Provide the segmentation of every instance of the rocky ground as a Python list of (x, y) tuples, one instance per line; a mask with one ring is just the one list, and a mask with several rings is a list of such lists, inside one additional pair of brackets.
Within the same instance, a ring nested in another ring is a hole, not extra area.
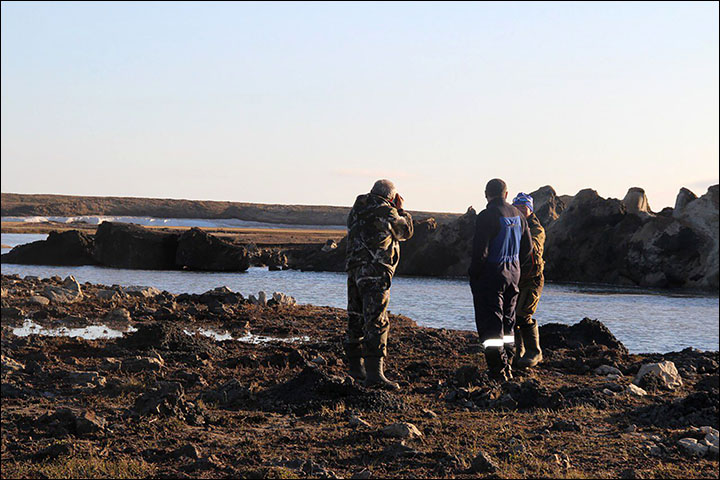
[[(322, 306), (296, 305), (286, 297), (247, 299), (222, 287), (201, 295), (175, 295), (150, 289), (78, 284), (71, 278), (36, 279), (2, 275), (2, 477), (237, 477), (266, 478), (491, 477), (718, 478), (718, 352), (685, 351), (665, 354), (630, 355), (601, 323), (586, 319), (571, 327), (551, 323), (540, 328), (546, 360), (537, 368), (501, 385), (488, 381), (474, 332), (418, 327), (409, 317), (391, 316), (389, 376), (402, 384), (401, 393), (366, 390), (345, 376), (341, 347), (346, 311)], [(101, 340), (33, 335), (20, 338), (12, 330), (29, 320), (48, 328), (100, 325), (116, 329), (136, 329), (119, 338)], [(201, 334), (199, 329), (210, 329), (250, 340), (256, 336), (299, 339), (295, 342), (216, 340)]]

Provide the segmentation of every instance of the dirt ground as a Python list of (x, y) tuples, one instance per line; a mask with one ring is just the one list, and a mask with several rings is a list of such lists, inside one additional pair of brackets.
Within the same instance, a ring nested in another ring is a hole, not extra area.
[[(580, 327), (543, 327), (545, 362), (502, 385), (488, 380), (474, 332), (424, 328), (404, 316), (392, 316), (387, 375), (402, 385), (398, 393), (365, 389), (346, 376), (341, 344), (346, 320), (345, 310), (319, 306), (280, 304), (257, 305), (224, 288), (194, 295), (85, 284), (74, 287), (72, 281), (2, 276), (2, 478), (94, 477), (221, 478), (478, 478), (548, 477), (553, 478), (718, 478), (718, 458), (691, 456), (677, 444), (680, 438), (703, 439), (699, 426), (718, 428), (718, 352), (685, 351), (661, 355), (630, 355), (599, 323), (584, 319)], [(19, 337), (12, 330), (29, 320), (48, 328), (100, 325), (115, 329), (138, 329), (119, 338), (100, 340), (34, 335)], [(643, 364), (665, 360), (675, 362), (683, 383), (672, 391), (650, 381), (646, 397), (627, 394), (625, 390)], [(384, 428), (399, 422), (411, 422), (421, 434), (408, 438), (393, 437)], [(200, 333), (200, 329), (210, 329), (246, 339), (217, 341)], [(595, 372), (602, 364), (619, 369), (620, 377)], [(277, 339), (254, 344), (247, 341), (258, 336)], [(62, 300), (49, 292), (70, 291)]]

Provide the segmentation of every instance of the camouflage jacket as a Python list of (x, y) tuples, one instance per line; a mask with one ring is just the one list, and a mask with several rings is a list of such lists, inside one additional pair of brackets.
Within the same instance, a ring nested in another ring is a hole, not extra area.
[(544, 262), (543, 258), (545, 238), (546, 236), (545, 231), (538, 218), (532, 213), (527, 219), (528, 226), (531, 232), (533, 248), (532, 251), (532, 261), (522, 266), (521, 278), (535, 278), (540, 276), (543, 274), (544, 266)]
[(409, 239), (413, 234), (413, 225), (411, 215), (401, 209), (397, 209), (389, 200), (374, 194), (365, 194), (357, 197), (348, 217), (347, 224), (348, 229), (346, 271), (362, 265), (380, 265), (387, 269), (392, 276), (400, 259), (400, 249), (399, 242)]

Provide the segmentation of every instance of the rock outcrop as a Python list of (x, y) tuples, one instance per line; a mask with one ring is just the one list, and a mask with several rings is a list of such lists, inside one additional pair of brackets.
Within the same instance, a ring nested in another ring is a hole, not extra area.
[(643, 215), (651, 215), (652, 213), (650, 208), (648, 199), (643, 188), (636, 187), (631, 187), (622, 201), (628, 213)]
[(534, 212), (545, 229), (551, 223), (556, 220), (565, 209), (567, 204), (558, 196), (552, 186), (544, 186), (531, 193), (534, 203)]
[(93, 237), (76, 230), (71, 230), (62, 233), (51, 232), (46, 240), (42, 240), (15, 247), (9, 252), (2, 255), (2, 263), (59, 265), (63, 266), (78, 265), (91, 265), (96, 263), (92, 256), (93, 246)]
[(102, 222), (96, 231), (93, 257), (97, 263), (110, 267), (134, 269), (161, 269), (169, 270), (177, 268), (175, 263), (178, 240), (178, 234), (170, 234), (153, 231), (136, 225), (112, 222)]
[(178, 240), (175, 262), (176, 265), (191, 270), (218, 271), (246, 271), (249, 266), (249, 259), (247, 251), (244, 247), (231, 244), (198, 228), (192, 228), (181, 235)]
[(681, 191), (678, 203), (683, 207), (669, 215), (653, 215), (642, 210), (628, 211), (627, 204), (614, 199), (604, 199), (592, 190), (584, 190), (578, 193), (563, 214), (548, 227), (545, 249), (546, 275), (547, 280), (607, 283), (659, 287), (718, 288), (718, 185), (710, 187), (706, 194), (694, 201), (688, 193)]
[[(197, 228), (185, 232), (181, 235), (154, 231), (134, 224), (103, 222), (98, 228), (94, 237), (73, 229), (62, 233), (51, 232), (46, 240), (18, 246), (2, 256), (2, 263), (61, 265), (100, 265), (118, 268), (171, 270), (184, 269), (210, 271), (246, 271), (251, 260), (244, 246), (234, 245)], [(275, 256), (270, 258), (274, 265), (284, 266), (285, 256), (275, 251)]]

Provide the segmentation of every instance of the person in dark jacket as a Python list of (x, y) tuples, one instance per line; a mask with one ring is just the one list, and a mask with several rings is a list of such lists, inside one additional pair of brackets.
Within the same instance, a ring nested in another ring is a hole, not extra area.
[(515, 360), (517, 368), (527, 368), (536, 366), (542, 359), (537, 321), (533, 316), (537, 308), (542, 292), (544, 284), (544, 265), (543, 254), (545, 238), (545, 231), (539, 220), (534, 214), (534, 202), (531, 196), (520, 192), (513, 200), (513, 205), (526, 217), (532, 238), (533, 251), (530, 263), (521, 265), (521, 276), (519, 286), (520, 291), (517, 304), (517, 316), (515, 330)]
[(358, 196), (348, 217), (347, 257), (346, 268), (348, 275), (348, 327), (344, 345), (350, 368), (349, 375), (358, 380), (364, 380), (365, 386), (398, 389), (398, 384), (387, 379), (384, 374), (384, 359), (387, 355), (387, 341), (389, 326), (387, 311), (391, 281), (400, 258), (399, 242), (409, 239), (413, 234), (413, 224), (411, 215), (403, 210), (403, 198), (397, 193), (394, 184), (387, 180), (377, 180), (370, 193)]
[(503, 180), (493, 179), (488, 182), (485, 191), (485, 195), (488, 202), (487, 208), (477, 215), (471, 263), (468, 272), (474, 303), (476, 326), (485, 355), (490, 377), (497, 380), (506, 381), (512, 379), (512, 371), (505, 346), (514, 342), (515, 309), (519, 291), (518, 287), (521, 271), (521, 265), (531, 261), (532, 247), (532, 240), (525, 216), (507, 202), (507, 186)]

